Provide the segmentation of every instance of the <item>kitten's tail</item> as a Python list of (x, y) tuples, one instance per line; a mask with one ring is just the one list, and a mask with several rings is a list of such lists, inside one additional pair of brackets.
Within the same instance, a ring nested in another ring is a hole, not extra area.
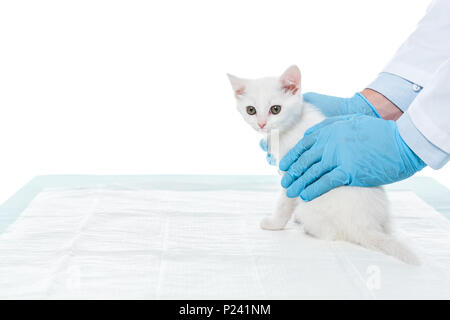
[(365, 247), (373, 250), (380, 251), (386, 254), (394, 257), (408, 264), (415, 265), (420, 265), (421, 263), (419, 258), (406, 246), (394, 237), (390, 235), (379, 232), (372, 232), (365, 233), (365, 236), (360, 239), (361, 245)]

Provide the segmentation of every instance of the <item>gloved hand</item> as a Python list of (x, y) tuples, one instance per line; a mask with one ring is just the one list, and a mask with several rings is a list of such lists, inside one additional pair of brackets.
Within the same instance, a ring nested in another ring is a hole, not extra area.
[(316, 106), (326, 117), (330, 117), (342, 115), (359, 114), (363, 114), (371, 116), (381, 118), (374, 106), (360, 93), (356, 93), (353, 97), (349, 98), (343, 98), (314, 93), (315, 92), (309, 92), (302, 95), (304, 100), (304, 101), (312, 104)]
[(280, 184), (286, 189), (287, 196), (293, 198), (299, 196), (306, 201), (310, 201), (332, 189), (344, 185), (369, 187), (387, 184), (407, 178), (425, 167), (425, 163), (410, 149), (400, 136), (395, 122), (364, 115), (349, 115), (329, 118), (309, 129), (295, 147), (291, 149), (279, 163), (279, 169), (286, 172)]

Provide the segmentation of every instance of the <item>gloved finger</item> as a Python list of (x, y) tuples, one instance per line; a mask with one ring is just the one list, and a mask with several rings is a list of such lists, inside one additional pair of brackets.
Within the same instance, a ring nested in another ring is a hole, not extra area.
[(325, 116), (329, 117), (336, 116), (342, 114), (344, 109), (347, 98), (343, 98), (325, 95), (312, 92), (309, 92), (302, 95), (305, 102), (312, 104), (318, 108)]
[(266, 161), (267, 161), (269, 165), (275, 166), (276, 164), (276, 158), (271, 155), (273, 154), (267, 153), (266, 157)]
[(353, 116), (351, 115), (344, 115), (340, 116), (337, 116), (328, 118), (317, 124), (308, 129), (304, 134), (305, 136), (313, 133), (329, 125), (338, 121), (347, 120), (351, 118)]
[(282, 188), (287, 188), (291, 185), (293, 181), (297, 180), (300, 177), (313, 165), (321, 160), (323, 152), (320, 148), (313, 147), (302, 154), (295, 163), (293, 163), (289, 169), (284, 175), (281, 181)]
[(261, 139), (259, 143), (259, 145), (262, 150), (266, 152), (268, 151), (268, 147), (267, 142), (265, 139)]
[(317, 139), (317, 136), (313, 135), (308, 135), (303, 138), (284, 156), (281, 160), (279, 164), (279, 169), (282, 171), (287, 171), (292, 164), (307, 150), (314, 144)]
[(300, 193), (300, 197), (305, 201), (310, 201), (331, 190), (337, 187), (342, 186), (348, 184), (349, 180), (348, 176), (345, 172), (338, 168), (337, 168), (325, 174), (319, 179), (313, 183), (309, 185)]
[(326, 173), (330, 171), (330, 168), (323, 163), (325, 162), (318, 162), (313, 165), (304, 173), (302, 177), (294, 181), (291, 185), (286, 191), (286, 195), (290, 198), (294, 198), (300, 195), (306, 187), (317, 180)]

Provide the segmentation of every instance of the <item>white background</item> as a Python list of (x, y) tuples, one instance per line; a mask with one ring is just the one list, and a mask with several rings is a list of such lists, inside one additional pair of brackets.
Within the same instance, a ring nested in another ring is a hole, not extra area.
[[(246, 78), (280, 74), (288, 66), (295, 63), (303, 70), (303, 90), (349, 97), (369, 83), (382, 69), (425, 12), (428, 2), (419, 0), (337, 1), (301, 1), (297, 0), (257, 1), (45, 1), (0, 1), (0, 136), (1, 142), (0, 201), (4, 200), (34, 176), (44, 174), (150, 174), (154, 173), (217, 174), (272, 174), (275, 170), (266, 164), (264, 155), (258, 146), (259, 136), (247, 126), (236, 111), (226, 71)], [(450, 166), (439, 171), (425, 169), (420, 174), (432, 176), (450, 188)]]

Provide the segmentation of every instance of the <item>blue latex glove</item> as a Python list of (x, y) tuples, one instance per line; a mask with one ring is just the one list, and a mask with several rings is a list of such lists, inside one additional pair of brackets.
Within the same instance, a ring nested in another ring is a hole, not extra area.
[(308, 92), (303, 95), (304, 101), (312, 104), (316, 106), (326, 117), (330, 117), (343, 115), (358, 114), (364, 114), (366, 115), (380, 118), (380, 117), (374, 106), (360, 93), (356, 93), (353, 97), (349, 98), (343, 98), (314, 93), (315, 92)]
[(425, 163), (410, 149), (400, 136), (395, 122), (364, 115), (349, 115), (329, 118), (309, 129), (295, 147), (290, 150), (280, 162), (279, 169), (286, 172), (281, 181), (282, 186), (287, 189), (287, 196), (293, 198), (299, 196), (306, 201), (310, 201), (332, 189), (344, 185), (369, 187), (392, 183), (409, 177), (426, 166)]

